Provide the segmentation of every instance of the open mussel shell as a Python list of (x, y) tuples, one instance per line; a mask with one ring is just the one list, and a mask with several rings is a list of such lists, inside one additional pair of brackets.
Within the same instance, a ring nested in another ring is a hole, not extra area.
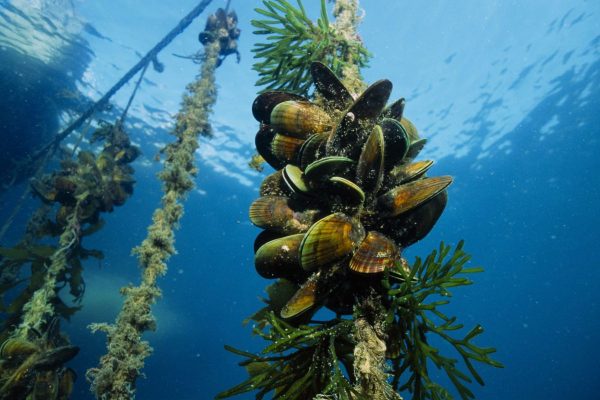
[(325, 155), (325, 148), (328, 136), (327, 134), (314, 134), (309, 137), (303, 144), (299, 150), (298, 159), (298, 163), (303, 170), (310, 164)]
[(408, 135), (401, 123), (394, 119), (388, 118), (383, 118), (380, 122), (385, 142), (385, 151), (384, 162), (386, 171), (390, 171), (395, 166), (402, 161), (402, 159), (406, 156), (410, 143)]
[(427, 178), (414, 181), (394, 188), (378, 198), (377, 205), (380, 215), (384, 217), (393, 217), (407, 212), (435, 196), (448, 187), (452, 182), (452, 177), (448, 176)]
[(274, 129), (267, 125), (261, 125), (261, 126), (255, 137), (255, 142), (256, 148), (258, 152), (270, 166), (277, 170), (282, 168), (286, 165), (287, 161), (281, 159), (274, 154), (272, 150), (272, 143), (277, 133)]
[(404, 98), (400, 98), (400, 99), (396, 101), (389, 106), (383, 111), (382, 116), (388, 118), (392, 118), (398, 120), (399, 122), (402, 118), (405, 106), (405, 100)]
[(320, 181), (325, 181), (334, 176), (339, 176), (343, 177), (350, 176), (350, 172), (355, 163), (352, 159), (346, 157), (336, 156), (327, 156), (329, 157), (324, 157), (313, 162), (305, 168), (304, 175), (308, 180), (317, 182)]
[(305, 140), (277, 133), (276, 133), (273, 138), (271, 142), (271, 152), (280, 162), (288, 163), (296, 160), (298, 152)]
[(320, 62), (313, 62), (310, 69), (313, 80), (317, 90), (323, 97), (327, 107), (340, 110), (343, 110), (349, 107), (353, 103), (353, 98), (351, 94), (348, 90), (331, 70), (327, 66)]
[(288, 164), (282, 171), (282, 176), (283, 180), (286, 185), (293, 193), (300, 194), (307, 194), (310, 189), (306, 181), (305, 182), (304, 174), (300, 168), (292, 164)]
[(365, 193), (358, 185), (345, 178), (336, 176), (329, 179), (329, 183), (325, 188), (329, 194), (335, 196), (339, 200), (337, 202), (347, 206), (356, 207), (364, 203), (365, 199)]
[(424, 238), (431, 230), (443, 212), (447, 202), (447, 191), (444, 190), (433, 198), (410, 211), (395, 218), (383, 221), (383, 230), (391, 237), (395, 240), (398, 245), (404, 248)]
[(308, 101), (300, 101), (290, 100), (278, 104), (273, 108), (270, 118), (270, 124), (274, 129), (283, 131), (287, 134), (299, 137), (304, 139), (312, 134), (325, 132), (329, 130), (334, 126), (330, 116), (318, 106)]
[(311, 210), (295, 211), (291, 206), (292, 200), (283, 196), (263, 196), (254, 201), (250, 206), (249, 215), (252, 223), (261, 228), (268, 229), (285, 234), (290, 234), (304, 232), (308, 229), (315, 220), (318, 214), (318, 210)]
[(376, 119), (381, 113), (388, 99), (392, 89), (392, 83), (388, 80), (381, 80), (374, 83), (360, 95), (341, 119), (334, 131), (329, 137), (327, 145), (327, 154), (331, 155), (346, 156), (354, 159), (357, 158), (367, 137), (375, 123)]
[(319, 275), (317, 272), (307, 280), (296, 292), (281, 310), (281, 318), (287, 319), (295, 317), (305, 312), (313, 307), (317, 301), (317, 290), (318, 286), (317, 283)]
[(349, 267), (352, 271), (363, 274), (375, 274), (380, 273), (393, 266), (399, 256), (398, 249), (393, 241), (381, 233), (374, 231), (370, 231), (354, 253), (349, 263)]
[(255, 266), (257, 271), (262, 277), (270, 279), (275, 278), (284, 278), (295, 281), (304, 276), (304, 270), (300, 267), (299, 256), (299, 250), (300, 244), (304, 238), (304, 234), (295, 234), (273, 240), (266, 243), (259, 248), (255, 255)]
[(257, 96), (252, 105), (252, 112), (255, 119), (264, 124), (269, 124), (271, 114), (275, 106), (285, 101), (295, 100), (296, 101), (307, 101), (304, 97), (287, 92), (277, 91), (267, 91)]
[(366, 141), (359, 158), (357, 167), (356, 176), (357, 184), (365, 191), (369, 193), (376, 193), (381, 186), (383, 178), (384, 168), (384, 159), (385, 143), (382, 128), (378, 125), (376, 125)]
[(293, 193), (283, 180), (283, 170), (278, 170), (273, 173), (267, 176), (263, 181), (260, 186), (259, 191), (260, 196), (289, 196)]
[(342, 213), (334, 213), (318, 221), (309, 228), (300, 246), (300, 262), (303, 269), (307, 271), (312, 271), (320, 267), (328, 265), (345, 257), (352, 252), (363, 239), (365, 235), (365, 231), (362, 225), (358, 220), (354, 220)]
[(398, 185), (417, 179), (424, 175), (431, 167), (435, 163), (431, 160), (425, 160), (406, 164), (402, 164), (397, 166), (390, 171), (389, 175), (389, 180), (395, 184)]

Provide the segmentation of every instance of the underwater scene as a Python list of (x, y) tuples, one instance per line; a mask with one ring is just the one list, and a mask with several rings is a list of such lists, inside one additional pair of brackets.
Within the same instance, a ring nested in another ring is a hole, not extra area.
[(600, 391), (600, 254), (600, 70), (600, 1), (559, 1), (193, 0), (164, 1), (0, 0), (0, 399), (320, 399), (492, 399), (598, 399)]

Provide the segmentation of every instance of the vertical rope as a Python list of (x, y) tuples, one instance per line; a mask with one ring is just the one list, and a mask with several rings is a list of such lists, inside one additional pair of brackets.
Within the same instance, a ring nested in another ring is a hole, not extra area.
[(159, 176), (163, 183), (164, 194), (161, 201), (163, 205), (155, 210), (152, 223), (149, 227), (147, 236), (134, 251), (142, 268), (141, 283), (137, 286), (129, 286), (121, 288), (121, 292), (125, 297), (124, 304), (114, 324), (97, 323), (90, 326), (93, 332), (100, 330), (107, 333), (107, 353), (101, 357), (99, 366), (88, 370), (86, 376), (91, 383), (91, 389), (98, 399), (124, 400), (134, 398), (136, 380), (141, 373), (145, 360), (151, 354), (152, 349), (148, 342), (141, 339), (143, 333), (156, 328), (155, 318), (151, 312), (151, 307), (161, 295), (156, 278), (163, 276), (167, 269), (167, 260), (175, 253), (174, 240), (174, 231), (184, 211), (181, 200), (193, 187), (193, 177), (197, 171), (194, 162), (194, 154), (198, 146), (198, 136), (210, 134), (210, 126), (208, 117), (216, 100), (215, 71), (220, 48), (219, 41), (215, 41), (205, 46), (206, 59), (202, 66), (200, 79), (187, 86), (188, 94), (184, 95), (181, 112), (177, 115), (174, 133), (176, 141), (165, 148), (167, 156), (163, 170)]

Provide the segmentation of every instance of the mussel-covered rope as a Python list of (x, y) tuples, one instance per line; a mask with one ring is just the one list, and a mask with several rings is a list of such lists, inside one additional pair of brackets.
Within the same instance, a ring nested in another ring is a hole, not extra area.
[(194, 154), (198, 146), (198, 135), (208, 135), (210, 128), (208, 117), (216, 100), (215, 73), (220, 47), (219, 40), (205, 44), (206, 59), (202, 66), (199, 80), (187, 86), (189, 93), (184, 96), (182, 108), (176, 119), (176, 125), (173, 133), (176, 137), (176, 141), (166, 147), (165, 152), (167, 156), (163, 170), (159, 176), (163, 183), (164, 194), (162, 198), (162, 206), (155, 210), (152, 223), (148, 229), (148, 234), (139, 247), (134, 250), (143, 269), (140, 286), (130, 286), (122, 288), (121, 293), (126, 297), (123, 306), (114, 324), (91, 324), (92, 331), (100, 330), (107, 333), (107, 353), (101, 357), (99, 366), (88, 370), (86, 376), (92, 384), (92, 390), (98, 399), (129, 399), (134, 397), (136, 380), (141, 373), (145, 360), (152, 353), (152, 347), (141, 338), (144, 332), (155, 329), (156, 323), (150, 308), (162, 293), (157, 285), (157, 278), (165, 274), (167, 269), (166, 260), (175, 253), (174, 242), (174, 230), (183, 214), (182, 198), (192, 189), (194, 184), (192, 179), (196, 172)]
[(28, 339), (32, 331), (39, 332), (43, 332), (43, 327), (55, 313), (53, 302), (57, 295), (57, 282), (58, 278), (65, 270), (70, 252), (74, 246), (78, 243), (81, 237), (80, 217), (79, 216), (81, 203), (77, 202), (67, 219), (67, 223), (59, 239), (59, 246), (50, 258), (50, 264), (47, 269), (43, 284), (32, 296), (23, 308), (23, 316), (20, 324), (12, 336)]

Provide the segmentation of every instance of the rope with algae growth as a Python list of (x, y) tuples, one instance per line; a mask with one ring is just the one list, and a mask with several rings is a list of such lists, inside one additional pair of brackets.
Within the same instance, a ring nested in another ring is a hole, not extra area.
[[(356, 380), (355, 388), (359, 394), (358, 398), (366, 398), (376, 400), (402, 400), (389, 383), (386, 371), (386, 345), (383, 324), (384, 318), (382, 314), (372, 312), (373, 306), (369, 300), (357, 306), (355, 313), (353, 334), (355, 342), (353, 367)], [(334, 29), (346, 39), (348, 43), (360, 41), (357, 31), (357, 27), (361, 20), (358, 14), (359, 7), (358, 0), (336, 0), (333, 10), (333, 15), (335, 16)], [(343, 52), (343, 57), (346, 62), (342, 72), (341, 81), (351, 92), (360, 93), (364, 91), (366, 86), (360, 73), (360, 69), (355, 55), (350, 51)], [(374, 314), (374, 318), (366, 318), (364, 314)]]
[(97, 398), (116, 400), (133, 398), (135, 391), (135, 383), (144, 365), (144, 360), (151, 354), (152, 349), (148, 342), (141, 339), (143, 333), (156, 327), (155, 317), (151, 314), (151, 305), (160, 297), (161, 292), (157, 285), (157, 278), (164, 275), (167, 269), (166, 260), (175, 253), (174, 242), (174, 231), (184, 211), (181, 201), (194, 185), (192, 178), (197, 172), (194, 162), (194, 154), (198, 146), (198, 135), (210, 135), (210, 126), (208, 117), (216, 100), (215, 71), (220, 48), (219, 40), (205, 45), (205, 58), (199, 79), (187, 86), (188, 93), (184, 95), (181, 110), (177, 116), (174, 131), (177, 140), (164, 150), (167, 155), (164, 168), (158, 177), (163, 181), (164, 191), (162, 206), (155, 210), (152, 223), (148, 229), (148, 234), (140, 246), (134, 249), (142, 268), (142, 283), (138, 286), (123, 287), (120, 292), (126, 297), (123, 306), (114, 324), (97, 323), (90, 326), (93, 332), (100, 330), (107, 333), (107, 353), (101, 357), (99, 367), (89, 369), (86, 375)]
[(59, 247), (51, 257), (51, 263), (47, 270), (43, 285), (33, 295), (23, 308), (24, 311), (21, 324), (16, 329), (12, 336), (24, 339), (29, 340), (31, 332), (43, 332), (42, 326), (54, 315), (54, 307), (51, 302), (57, 297), (57, 277), (66, 271), (69, 251), (80, 239), (81, 234), (79, 214), (80, 206), (79, 201), (67, 219), (67, 224), (59, 239)]

